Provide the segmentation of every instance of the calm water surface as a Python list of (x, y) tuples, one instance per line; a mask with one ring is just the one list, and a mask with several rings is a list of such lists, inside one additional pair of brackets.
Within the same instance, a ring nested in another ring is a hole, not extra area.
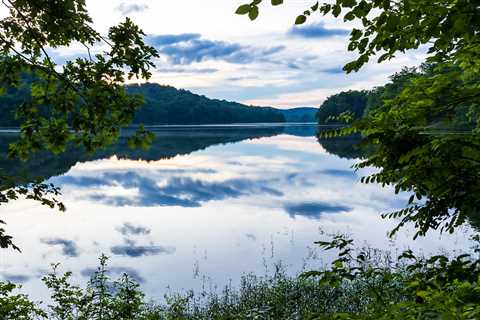
[[(97, 265), (98, 257), (103, 253), (109, 256), (113, 276), (128, 272), (136, 278), (150, 297), (159, 299), (165, 292), (226, 285), (231, 279), (235, 284), (242, 273), (253, 272), (261, 275), (272, 271), (276, 262), (281, 261), (292, 274), (327, 263), (332, 257), (317, 250), (312, 242), (325, 238), (321, 232), (347, 232), (361, 243), (366, 242), (377, 247), (393, 250), (410, 247), (418, 251), (431, 252), (461, 250), (468, 247), (468, 227), (462, 228), (457, 234), (440, 239), (437, 233), (413, 242), (411, 229), (406, 229), (393, 241), (386, 239), (386, 232), (394, 226), (394, 222), (382, 220), (379, 213), (402, 207), (408, 199), (407, 195), (395, 196), (392, 190), (359, 183), (359, 179), (364, 172), (354, 172), (351, 168), (357, 154), (349, 139), (318, 142), (314, 135), (317, 128), (311, 125), (261, 126), (172, 127), (155, 129), (157, 140), (148, 151), (129, 151), (123, 142), (94, 156), (72, 151), (61, 157), (41, 155), (25, 165), (13, 164), (1, 156), (0, 165), (17, 174), (24, 172), (27, 182), (32, 171), (63, 189), (62, 199), (68, 209), (66, 213), (59, 213), (28, 201), (19, 201), (0, 208), (0, 216), (8, 222), (8, 231), (23, 250), (21, 254), (4, 250), (0, 252), (0, 277), (23, 283), (26, 290), (40, 300), (47, 292), (39, 280), (49, 269), (51, 263), (61, 262), (61, 270), (73, 270), (75, 282), (85, 283)], [(5, 132), (0, 135), (2, 149), (12, 141), (15, 133)]]

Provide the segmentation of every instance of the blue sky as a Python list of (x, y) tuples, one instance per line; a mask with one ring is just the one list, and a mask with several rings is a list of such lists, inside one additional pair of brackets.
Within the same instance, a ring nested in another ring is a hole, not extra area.
[[(342, 66), (355, 56), (346, 49), (350, 25), (339, 19), (314, 15), (304, 27), (293, 27), (294, 17), (311, 3), (307, 0), (285, 1), (286, 5), (273, 8), (267, 3), (263, 5), (260, 17), (252, 23), (244, 16), (236, 16), (233, 11), (246, 0), (115, 0), (109, 1), (87, 0), (87, 4), (97, 29), (103, 32), (129, 15), (148, 35), (147, 41), (158, 49), (161, 56), (156, 62), (156, 69), (151, 81), (186, 89), (214, 98), (232, 100), (249, 104), (284, 108), (302, 106), (318, 106), (328, 96), (342, 90), (355, 89), (366, 89), (384, 83), (390, 74), (400, 70), (402, 66), (416, 66), (425, 58), (421, 51), (409, 52), (381, 65), (372, 62), (358, 73), (347, 75), (342, 72)], [(83, 53), (81, 47), (55, 51), (59, 60)]]

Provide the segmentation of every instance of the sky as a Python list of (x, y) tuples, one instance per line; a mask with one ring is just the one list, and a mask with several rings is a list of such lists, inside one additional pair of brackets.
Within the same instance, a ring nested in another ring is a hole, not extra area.
[[(97, 30), (105, 34), (109, 27), (121, 22), (127, 16), (140, 26), (147, 35), (147, 41), (160, 52), (161, 56), (156, 62), (156, 68), (150, 81), (189, 90), (209, 97), (241, 102), (246, 104), (284, 108), (308, 106), (317, 107), (330, 95), (349, 89), (368, 89), (385, 83), (389, 76), (403, 67), (419, 65), (424, 58), (424, 51), (409, 52), (383, 64), (370, 63), (357, 73), (347, 75), (342, 72), (342, 66), (356, 56), (347, 52), (348, 35), (352, 25), (335, 18), (313, 15), (303, 27), (293, 27), (294, 18), (313, 2), (308, 0), (287, 0), (283, 6), (271, 7), (267, 0), (262, 6), (259, 18), (252, 23), (247, 17), (234, 14), (236, 8), (247, 0), (113, 0), (107, 1), (87, 0), (87, 5)], [(58, 59), (67, 58), (74, 54), (81, 54), (82, 48), (59, 49), (56, 53)]]

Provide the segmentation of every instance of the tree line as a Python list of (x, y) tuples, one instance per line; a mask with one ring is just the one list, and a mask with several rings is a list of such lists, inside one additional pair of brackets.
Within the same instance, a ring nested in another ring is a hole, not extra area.
[[(281, 111), (273, 108), (248, 106), (239, 103), (207, 98), (207, 97), (195, 94), (187, 90), (180, 90), (170, 86), (166, 86), (150, 83), (126, 86), (126, 92), (133, 96), (140, 96), (143, 102), (141, 106), (135, 113), (132, 124), (158, 125), (169, 124), (219, 124), (264, 122), (268, 123), (279, 122), (285, 122), (285, 117)], [(0, 109), (2, 113), (0, 120), (0, 126), (7, 127), (19, 127), (25, 119), (17, 113), (18, 106), (31, 101), (31, 95), (33, 76), (24, 76), (23, 83), (17, 87), (8, 88), (0, 98)]]

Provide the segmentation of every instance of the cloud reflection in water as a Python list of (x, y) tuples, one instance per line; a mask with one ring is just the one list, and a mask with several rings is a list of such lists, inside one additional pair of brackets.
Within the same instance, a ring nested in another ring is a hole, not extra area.
[[(128, 267), (109, 267), (107, 271), (107, 275), (111, 276), (115, 276), (118, 277), (124, 274), (128, 274), (129, 277), (135, 281), (139, 283), (144, 283), (145, 281), (144, 277), (141, 276), (139, 272), (135, 269)], [(80, 271), (81, 275), (85, 277), (90, 278), (94, 275), (97, 270), (96, 268), (86, 268)]]
[(293, 203), (285, 205), (285, 209), (289, 214), (293, 218), (297, 216), (303, 216), (309, 218), (319, 219), (324, 213), (334, 213), (347, 212), (352, 210), (352, 208), (346, 206), (340, 205), (333, 205), (328, 203), (322, 202), (306, 202), (302, 203)]
[(107, 172), (100, 178), (68, 176), (60, 179), (60, 183), (64, 185), (72, 185), (82, 188), (94, 188), (119, 186), (125, 189), (134, 189), (139, 190), (135, 196), (113, 195), (105, 194), (98, 191), (93, 194), (87, 195), (89, 200), (100, 202), (109, 205), (121, 207), (128, 206), (148, 207), (163, 206), (200, 207), (203, 202), (218, 200), (224, 200), (230, 198), (237, 198), (241, 196), (261, 193), (276, 196), (283, 196), (282, 192), (273, 188), (268, 187), (268, 181), (237, 178), (228, 180), (222, 182), (210, 181), (204, 181), (183, 176), (175, 176), (169, 178), (161, 184), (152, 178), (148, 178), (136, 172), (131, 171), (127, 172)]
[(139, 225), (135, 225), (129, 222), (125, 223), (120, 227), (116, 229), (124, 236), (135, 235), (147, 235), (151, 233), (151, 229), (150, 228)]
[[(3, 209), (9, 223), (29, 232), (18, 233), (24, 254), (5, 253), (8, 260), (0, 277), (25, 283), (26, 288), (41, 301), (45, 290), (38, 270), (48, 268), (49, 262), (61, 262), (63, 270), (88, 277), (94, 273), (97, 259), (103, 253), (110, 255), (110, 274), (114, 277), (126, 272), (142, 283), (149, 297), (161, 299), (169, 286), (176, 291), (182, 288), (199, 290), (204, 283), (192, 279), (192, 267), (199, 263), (201, 274), (212, 278), (215, 284), (224, 285), (231, 279), (236, 280), (243, 271), (263, 274), (265, 253), (271, 248), (273, 254), (267, 253), (269, 267), (281, 260), (289, 265), (290, 271), (296, 272), (305, 267), (305, 258), (311, 255), (309, 246), (322, 238), (319, 234), (319, 228), (329, 233), (348, 232), (356, 239), (380, 248), (391, 248), (391, 243), (384, 236), (395, 223), (381, 219), (380, 213), (405, 204), (404, 196), (395, 196), (393, 191), (373, 185), (363, 185), (358, 181), (363, 172), (354, 173), (350, 168), (356, 161), (337, 157), (325, 152), (314, 137), (279, 136), (209, 147), (207, 141), (219, 134), (213, 128), (205, 139), (189, 132), (187, 139), (196, 145), (197, 138), (202, 141), (201, 147), (207, 149), (186, 155), (167, 158), (137, 154), (132, 158), (107, 157), (85, 162), (80, 162), (67, 173), (48, 180), (61, 188), (68, 210), (65, 215), (59, 215), (46, 208), (41, 208), (19, 201), (17, 205)], [(436, 251), (438, 244), (438, 235), (411, 243), (410, 234), (402, 233), (396, 241), (401, 245), (406, 245), (429, 252)], [(464, 235), (456, 234), (451, 236), (447, 249), (465, 247)], [(318, 262), (312, 259), (307, 262), (310, 268), (318, 268)], [(65, 256), (49, 255), (52, 251), (60, 253)], [(323, 262), (328, 262), (329, 256), (322, 255)], [(161, 154), (174, 153), (166, 148)], [(43, 244), (38, 245), (39, 239), (44, 239)]]
[(25, 283), (31, 279), (31, 276), (20, 274), (13, 274), (3, 273), (5, 274), (0, 274), (0, 276), (5, 280), (14, 283)]
[(51, 246), (61, 246), (62, 248), (62, 254), (67, 257), (78, 257), (79, 255), (79, 251), (77, 246), (75, 242), (71, 240), (60, 238), (45, 238), (40, 240), (41, 242), (42, 243)]
[(175, 247), (168, 247), (152, 245), (138, 245), (133, 241), (127, 239), (125, 245), (120, 245), (112, 246), (110, 250), (111, 250), (112, 254), (122, 256), (127, 256), (133, 258), (137, 258), (145, 256), (154, 256), (163, 254), (170, 255), (175, 253), (176, 249)]

